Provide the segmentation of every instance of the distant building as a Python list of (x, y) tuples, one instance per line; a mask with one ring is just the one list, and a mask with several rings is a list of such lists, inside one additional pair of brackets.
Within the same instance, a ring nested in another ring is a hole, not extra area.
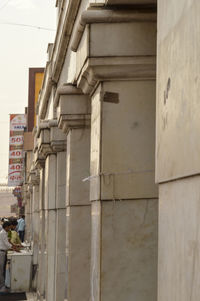
[(7, 186), (7, 184), (1, 184), (0, 187), (0, 217), (6, 217), (15, 215), (17, 212), (18, 211), (13, 209), (16, 208), (17, 208), (17, 200), (15, 196), (13, 194), (13, 188)]

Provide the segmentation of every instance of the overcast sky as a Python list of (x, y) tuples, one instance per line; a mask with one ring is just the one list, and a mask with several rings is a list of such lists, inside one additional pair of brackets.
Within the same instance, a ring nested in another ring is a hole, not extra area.
[(4, 23), (13, 23), (37, 26), (54, 29), (56, 28), (56, 17), (55, 0), (0, 0), (0, 106), (0, 139), (1, 143), (0, 154), (0, 182), (6, 182), (6, 179), (8, 171), (8, 148), (9, 126), (9, 114), (14, 113), (24, 113), (24, 107), (27, 106), (28, 100), (28, 67), (45, 67), (47, 55), (47, 44), (54, 41), (55, 31), (50, 31), (14, 25), (7, 25)]

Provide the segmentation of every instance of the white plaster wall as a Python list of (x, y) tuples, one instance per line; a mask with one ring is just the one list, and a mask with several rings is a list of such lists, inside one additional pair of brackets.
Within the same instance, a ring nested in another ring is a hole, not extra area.
[(200, 177), (197, 176), (160, 185), (159, 188), (159, 261), (158, 296), (158, 301), (167, 301), (171, 300), (176, 301), (195, 301), (199, 300), (200, 292), (200, 255), (199, 257), (200, 244)]

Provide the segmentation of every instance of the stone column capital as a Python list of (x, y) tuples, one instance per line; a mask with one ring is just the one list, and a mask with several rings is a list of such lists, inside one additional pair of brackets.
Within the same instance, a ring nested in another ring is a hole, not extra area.
[(80, 17), (78, 25), (73, 36), (71, 49), (76, 52), (77, 62), (76, 70), (77, 86), (86, 94), (92, 95), (98, 84), (103, 81), (124, 80), (151, 80), (156, 78), (156, 11), (153, 9), (141, 9), (137, 10), (133, 8), (128, 10), (120, 9), (115, 10), (111, 9), (106, 9), (101, 7), (85, 10)]
[(37, 141), (38, 153), (40, 157), (44, 160), (50, 154), (65, 150), (66, 148), (66, 137), (63, 133), (57, 126), (57, 120), (49, 120), (47, 121), (42, 123), (39, 130), (37, 134)]
[(54, 101), (54, 106), (57, 110), (58, 127), (65, 133), (66, 133), (71, 129), (83, 128), (90, 127), (90, 119), (91, 113), (90, 104), (90, 100), (88, 95), (84, 95), (80, 89), (73, 85), (68, 84), (58, 87)]
[(40, 176), (39, 171), (38, 169), (34, 169), (30, 171), (29, 178), (29, 183), (33, 185), (34, 186), (35, 186), (39, 185), (40, 181)]

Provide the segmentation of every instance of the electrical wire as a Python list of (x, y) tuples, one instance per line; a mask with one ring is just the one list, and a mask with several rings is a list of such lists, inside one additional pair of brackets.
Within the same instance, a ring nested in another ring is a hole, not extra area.
[(25, 24), (19, 23), (8, 22), (0, 21), (0, 25), (8, 25), (15, 26), (26, 27), (36, 29), (50, 31), (55, 31), (55, 29), (44, 27), (32, 25)]

